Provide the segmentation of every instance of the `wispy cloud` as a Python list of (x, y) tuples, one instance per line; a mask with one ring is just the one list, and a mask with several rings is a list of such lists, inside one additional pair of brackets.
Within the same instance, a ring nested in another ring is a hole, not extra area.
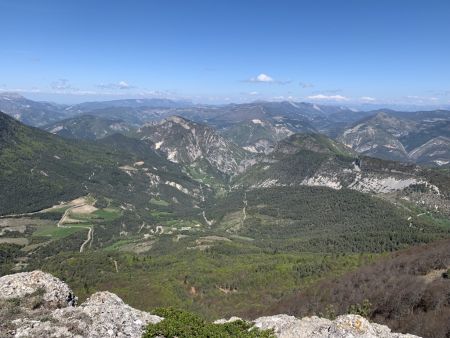
[(7, 93), (41, 93), (42, 91), (41, 89), (37, 88), (25, 89), (27, 88), (8, 88), (5, 86), (2, 88), (0, 88), (0, 92)]
[(312, 94), (316, 95), (320, 94), (327, 95), (335, 95), (342, 92), (343, 90), (339, 88), (335, 89), (331, 89), (316, 91)]
[(56, 81), (52, 82), (50, 86), (51, 86), (52, 89), (60, 91), (63, 91), (71, 89), (76, 89), (74, 88), (73, 88), (68, 79), (61, 78)]
[(316, 95), (312, 95), (307, 97), (308, 99), (313, 100), (334, 101), (349, 101), (350, 99), (344, 96), (340, 95), (330, 95), (318, 94)]
[(437, 97), (423, 96), (413, 95), (409, 95), (405, 97), (409, 100), (416, 100), (420, 102), (433, 101), (437, 101), (440, 99)]
[(428, 93), (432, 94), (430, 95), (441, 96), (450, 96), (450, 90), (429, 90)]
[(313, 88), (314, 86), (314, 84), (306, 82), (300, 82), (299, 84), (301, 88), (305, 88), (303, 89), (309, 88)]
[(116, 83), (106, 83), (108, 84), (102, 83), (96, 86), (99, 88), (104, 89), (113, 89), (126, 90), (131, 89), (136, 87), (132, 86), (127, 82), (122, 80)]
[(366, 102), (372, 102), (376, 101), (376, 99), (372, 97), (366, 96), (362, 96), (364, 97), (360, 97), (360, 100)]

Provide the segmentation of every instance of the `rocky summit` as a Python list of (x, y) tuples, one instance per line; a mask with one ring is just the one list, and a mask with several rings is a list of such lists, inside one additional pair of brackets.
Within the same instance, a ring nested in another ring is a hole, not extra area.
[[(4, 276), (0, 278), (0, 337), (89, 337), (93, 338), (116, 337), (141, 337), (147, 324), (160, 322), (165, 319), (146, 312), (135, 309), (126, 304), (115, 294), (108, 292), (97, 292), (80, 305), (76, 305), (76, 299), (68, 285), (49, 274), (41, 271), (33, 271)], [(273, 329), (276, 337), (283, 338), (305, 338), (346, 337), (382, 338), (418, 337), (408, 334), (392, 333), (388, 327), (373, 323), (358, 315), (342, 315), (333, 320), (316, 317), (309, 317), (301, 319), (282, 314), (273, 316), (261, 317), (253, 321), (254, 326), (261, 329)], [(219, 320), (214, 323), (218, 325), (240, 319), (233, 316), (230, 320)]]

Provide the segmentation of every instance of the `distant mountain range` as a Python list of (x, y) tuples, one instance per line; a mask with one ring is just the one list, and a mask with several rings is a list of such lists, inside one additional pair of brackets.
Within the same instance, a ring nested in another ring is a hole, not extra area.
[[(419, 132), (415, 121), (407, 121), (380, 112), (344, 131), (341, 137), (343, 143), (316, 132), (312, 126), (293, 122), (289, 119), (280, 118), (281, 123), (253, 119), (248, 122), (233, 124), (219, 131), (203, 123), (194, 122), (178, 115), (144, 124), (137, 129), (121, 121), (83, 115), (61, 121), (46, 127), (49, 133), (24, 125), (5, 114), (1, 114), (2, 164), (1, 184), (14, 195), (3, 194), (3, 212), (21, 203), (26, 211), (68, 195), (76, 196), (85, 193), (104, 194), (123, 203), (141, 189), (150, 199), (154, 196), (163, 196), (167, 199), (185, 200), (185, 206), (199, 205), (204, 199), (206, 193), (228, 189), (255, 189), (277, 187), (310, 186), (326, 187), (339, 190), (344, 188), (371, 194), (401, 192), (413, 186), (421, 186), (422, 195), (446, 191), (447, 185), (440, 186), (430, 180), (429, 172), (409, 164), (378, 160), (367, 155), (388, 159), (395, 157), (406, 160), (413, 158), (419, 162), (446, 161), (450, 144), (449, 139), (443, 136), (434, 137), (408, 154), (399, 140), (413, 132)], [(46, 200), (40, 199), (38, 191), (47, 186)], [(31, 181), (35, 182), (30, 189), (26, 187)], [(162, 186), (176, 188), (173, 192), (167, 189)], [(16, 203), (21, 198), (29, 202)], [(440, 204), (432, 197), (433, 204)], [(177, 196), (181, 191), (183, 197)]]
[(443, 110), (429, 111), (404, 112), (385, 109), (370, 111), (356, 111), (347, 107), (322, 105), (300, 102), (259, 102), (216, 106), (208, 105), (194, 105), (189, 102), (164, 99), (134, 99), (99, 102), (88, 102), (70, 106), (29, 100), (17, 94), (0, 94), (0, 110), (29, 125), (38, 127), (64, 137), (79, 139), (99, 139), (118, 132), (131, 137), (144, 125), (176, 116), (215, 128), (224, 138), (251, 153), (270, 153), (277, 142), (295, 133), (303, 132), (324, 134), (345, 144), (361, 154), (384, 159), (436, 166), (448, 166), (450, 162), (450, 111)]
[(423, 112), (407, 114), (394, 112), (389, 114), (384, 112), (379, 112), (374, 115), (355, 123), (341, 132), (337, 139), (362, 154), (387, 159), (408, 162), (414, 162), (422, 164), (442, 166), (450, 164), (450, 111), (435, 111), (428, 114)]

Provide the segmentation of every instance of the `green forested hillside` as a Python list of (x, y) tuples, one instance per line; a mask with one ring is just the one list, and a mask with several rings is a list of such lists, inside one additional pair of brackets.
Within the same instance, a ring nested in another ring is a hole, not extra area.
[[(113, 198), (118, 202), (139, 202), (151, 200), (151, 173), (166, 182), (177, 182), (190, 190), (199, 185), (182, 173), (180, 169), (152, 150), (151, 143), (132, 139), (119, 135), (113, 135), (97, 143), (64, 139), (31, 127), (25, 126), (4, 114), (0, 114), (0, 184), (3, 189), (0, 199), (0, 215), (36, 211), (52, 205), (91, 193), (101, 196)], [(158, 187), (153, 187), (156, 195), (169, 189), (170, 198), (180, 193), (172, 187), (162, 187), (161, 192)], [(144, 200), (136, 195), (139, 190), (147, 196)], [(191, 205), (191, 197), (188, 204)]]

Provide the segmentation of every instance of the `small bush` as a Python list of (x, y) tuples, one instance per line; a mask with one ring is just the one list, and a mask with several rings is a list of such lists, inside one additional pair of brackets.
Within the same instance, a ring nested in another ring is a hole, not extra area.
[(359, 315), (366, 318), (369, 318), (372, 313), (372, 305), (368, 299), (366, 299), (360, 304), (355, 304), (350, 306), (347, 313), (352, 314)]
[(215, 324), (207, 322), (197, 315), (192, 313), (171, 308), (157, 308), (153, 314), (166, 318), (158, 324), (149, 324), (142, 338), (152, 338), (162, 336), (170, 338), (172, 337), (185, 338), (203, 337), (206, 338), (229, 338), (233, 337), (248, 338), (271, 338), (275, 337), (272, 331), (268, 330), (262, 331), (252, 327), (252, 325), (241, 320), (224, 324)]

